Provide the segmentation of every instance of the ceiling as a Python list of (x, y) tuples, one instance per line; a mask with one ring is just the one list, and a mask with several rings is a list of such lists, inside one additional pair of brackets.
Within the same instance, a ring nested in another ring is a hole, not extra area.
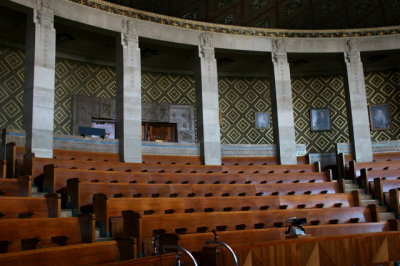
[[(109, 32), (56, 17), (55, 19), (57, 56), (88, 62), (113, 66), (115, 61), (116, 47), (116, 33)], [(148, 71), (183, 73), (193, 74), (195, 67), (195, 59), (198, 55), (197, 47), (193, 46), (177, 44), (148, 39), (140, 37), (139, 44), (141, 51), (143, 70)], [(219, 75), (230, 76), (253, 76), (266, 77), (270, 72), (270, 54), (266, 53), (216, 49), (216, 56)], [(289, 53), (288, 58), (293, 76), (331, 74), (345, 73), (343, 54), (338, 53), (328, 54), (297, 54)], [(0, 10), (0, 43), (23, 48), (25, 44), (26, 20), (26, 14), (2, 6)], [(385, 51), (362, 53), (362, 60), (366, 71), (393, 69), (400, 70), (400, 50)]]
[(400, 25), (400, 0), (105, 0), (105, 1), (155, 13), (194, 20), (223, 24), (255, 27), (293, 29), (335, 29), (354, 28), (377, 27), (395, 25)]

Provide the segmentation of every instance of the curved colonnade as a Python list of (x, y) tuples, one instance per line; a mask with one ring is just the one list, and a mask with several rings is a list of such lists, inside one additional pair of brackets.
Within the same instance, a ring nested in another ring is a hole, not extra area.
[(350, 137), (355, 158), (359, 161), (372, 161), (372, 149), (363, 66), (359, 52), (393, 50), (400, 49), (400, 27), (392, 27), (368, 29), (313, 31), (277, 30), (238, 27), (204, 23), (173, 18), (149, 13), (115, 5), (98, 0), (7, 0), (27, 7), (33, 10), (28, 18), (27, 43), (26, 58), (26, 71), (24, 113), (26, 121), (26, 136), (28, 149), (41, 157), (52, 157), (53, 141), (55, 52), (56, 48), (54, 21), (55, 16), (114, 32), (118, 35), (116, 63), (117, 103), (117, 121), (119, 128), (119, 148), (122, 159), (127, 162), (142, 162), (141, 113), (141, 57), (139, 45), (139, 37), (194, 46), (198, 48), (198, 55), (196, 77), (197, 82), (200, 129), (199, 139), (205, 164), (221, 164), (221, 150), (218, 93), (218, 75), (214, 49), (252, 51), (271, 54), (273, 73), (271, 81), (274, 130), (277, 149), (282, 164), (296, 164), (296, 148), (290, 68), (287, 57), (287, 53), (342, 53), (347, 75), (346, 86), (347, 103)]

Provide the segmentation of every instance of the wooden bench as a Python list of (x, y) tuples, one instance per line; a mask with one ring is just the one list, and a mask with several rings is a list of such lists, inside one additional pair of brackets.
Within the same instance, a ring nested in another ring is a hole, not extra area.
[(11, 196), (13, 197), (4, 196), (0, 197), (0, 218), (3, 219), (30, 218), (43, 218), (60, 217), (61, 213), (61, 204), (60, 195), (55, 193), (51, 193), (46, 195), (45, 197), (23, 197)]
[(388, 205), (391, 211), (393, 211), (395, 214), (396, 219), (400, 219), (400, 192), (398, 188), (394, 188), (389, 190), (389, 201)]
[[(337, 155), (337, 164), (339, 169), (340, 177), (343, 178), (347, 178), (345, 177), (351, 178), (355, 175), (350, 171), (350, 161), (354, 161), (354, 156), (351, 154), (347, 154), (341, 153)], [(400, 153), (396, 152), (389, 152), (387, 153), (374, 153), (373, 156), (373, 162), (392, 161), (399, 161), (400, 159)]]
[[(345, 235), (350, 233), (355, 234), (361, 234), (377, 232), (394, 231), (398, 231), (398, 223), (393, 220), (386, 222), (348, 223), (346, 224), (332, 224), (315, 226), (309, 225), (304, 226), (305, 232), (313, 237), (320, 236), (330, 236)], [(261, 242), (275, 240), (284, 240), (286, 235), (285, 234), (286, 228), (265, 228), (263, 229), (251, 229), (235, 231), (221, 231), (217, 233), (219, 240), (224, 242), (231, 246), (248, 245), (252, 245), (258, 242)], [(201, 251), (204, 245), (205, 241), (214, 240), (214, 234), (210, 232), (205, 233), (185, 234), (177, 236), (179, 245), (193, 252)], [(152, 250), (145, 250), (145, 254), (149, 254)], [(145, 247), (149, 247), (148, 243)]]
[[(359, 234), (352, 234), (303, 238), (297, 239), (289, 239), (273, 241), (265, 241), (251, 245), (246, 245), (232, 246), (240, 262), (250, 261), (249, 265), (267, 265), (273, 266), (284, 265), (363, 265), (388, 266), (393, 265), (400, 260), (400, 255), (397, 251), (397, 247), (400, 240), (400, 232), (377, 232), (379, 233)], [(233, 265), (232, 256), (228, 250), (222, 249), (217, 258), (218, 265)], [(254, 261), (262, 263), (255, 264)], [(261, 264), (265, 262), (269, 264)]]
[(11, 252), (0, 254), (0, 264), (5, 265), (24, 266), (28, 265), (41, 266), (51, 266), (56, 265), (60, 266), (81, 265), (91, 265), (109, 263), (133, 258), (133, 241), (124, 239), (117, 241), (110, 241), (91, 243), (78, 244), (40, 249)]
[(211, 165), (187, 165), (155, 164), (126, 163), (122, 162), (102, 162), (101, 164), (95, 161), (69, 160), (42, 158), (38, 158), (33, 155), (35, 154), (26, 154), (24, 157), (24, 163), (23, 172), (27, 175), (31, 175), (35, 178), (43, 174), (43, 167), (48, 164), (54, 164), (59, 168), (91, 169), (96, 170), (121, 171), (140, 172), (151, 172), (184, 173), (295, 173), (316, 172), (320, 172), (320, 167), (319, 163), (302, 165), (272, 165), (262, 166), (248, 165), (244, 166), (238, 165), (223, 166)]
[(395, 189), (400, 188), (400, 179), (387, 179), (375, 178), (374, 181), (374, 198), (379, 200), (379, 204), (382, 205), (386, 205), (390, 207), (388, 204), (389, 202), (389, 190), (391, 189)]
[(222, 164), (225, 165), (278, 165), (279, 163), (279, 158), (277, 157), (222, 157)]
[(5, 178), (0, 179), (0, 196), (29, 196), (31, 195), (32, 181), (32, 177), (30, 176), (20, 176), (19, 178), (15, 179), (3, 179)]
[(93, 152), (86, 151), (72, 150), (67, 150), (55, 149), (53, 152), (53, 158), (56, 159), (76, 160), (97, 161), (113, 161), (118, 162), (120, 161), (120, 157), (118, 153)]
[(150, 164), (168, 164), (187, 165), (203, 165), (202, 160), (200, 156), (182, 156), (162, 155), (143, 155), (142, 157), (143, 163)]
[(17, 147), (15, 142), (11, 142), (6, 144), (5, 150), (6, 166), (6, 177), (9, 178), (14, 178), (19, 176), (22, 175), (23, 158), (25, 153), (26, 153), (26, 148), (24, 147), (18, 146)]
[(350, 161), (354, 160), (354, 158), (352, 154), (348, 154), (340, 153), (341, 154), (337, 154), (336, 158), (339, 175), (339, 178), (349, 178), (353, 175), (350, 174), (350, 167), (349, 165)]
[(106, 234), (110, 233), (110, 223), (114, 225), (119, 222), (123, 210), (131, 210), (145, 215), (200, 212), (242, 211), (276, 209), (310, 208), (339, 207), (347, 207), (360, 206), (360, 196), (357, 191), (351, 193), (319, 194), (307, 195), (273, 196), (267, 196), (259, 197), (255, 196), (239, 197), (205, 197), (183, 198), (115, 198), (109, 197), (104, 194), (95, 194), (93, 200), (93, 207), (96, 218), (97, 225), (103, 227)]
[(92, 215), (84, 215), (80, 217), (62, 218), (38, 218), (16, 219), (0, 219), (0, 246), (4, 252), (8, 252), (20, 250), (24, 250), (70, 244), (75, 244), (85, 242), (95, 242), (95, 217)]
[(190, 184), (201, 183), (208, 183), (206, 184), (219, 183), (225, 184), (232, 183), (236, 183), (240, 184), (249, 183), (279, 183), (306, 182), (326, 182), (331, 181), (332, 175), (330, 171), (323, 172), (301, 173), (259, 173), (243, 174), (207, 173), (175, 173), (135, 172), (115, 171), (93, 170), (58, 168), (53, 164), (49, 164), (44, 166), (43, 192), (57, 192), (66, 186), (66, 181), (71, 178), (80, 178), (81, 181), (86, 182), (96, 180), (100, 182), (111, 182), (126, 183), (130, 182), (143, 183), (186, 183)]
[(108, 161), (100, 163), (97, 161), (69, 160), (45, 158), (38, 158), (33, 155), (35, 154), (26, 154), (24, 157), (24, 165), (23, 170), (24, 174), (31, 175), (35, 178), (43, 174), (43, 167), (48, 164), (54, 164), (59, 168), (66, 168), (102, 170), (112, 171), (143, 172), (167, 172), (171, 173), (176, 172), (183, 172), (187, 173), (196, 172), (200, 173), (217, 172), (222, 172), (221, 166), (209, 165), (172, 165), (150, 164), (135, 163), (113, 162)]
[(366, 207), (331, 208), (315, 209), (297, 209), (277, 210), (259, 211), (237, 212), (188, 213), (182, 214), (158, 215), (151, 215), (143, 216), (139, 213), (128, 211), (123, 211), (124, 223), (124, 235), (135, 237), (138, 241), (138, 254), (143, 253), (142, 244), (144, 239), (153, 237), (155, 234), (163, 232), (183, 234), (190, 233), (202, 233), (215, 229), (218, 231), (229, 231), (278, 227), (282, 227), (288, 218), (293, 217), (306, 217), (309, 224), (318, 225), (344, 223), (351, 223), (378, 222), (378, 217), (376, 205), (370, 205)]
[(364, 168), (360, 170), (360, 176), (357, 181), (360, 185), (365, 191), (368, 194), (373, 192), (374, 190), (374, 180), (375, 178), (394, 179), (400, 178), (400, 170), (398, 169), (384, 170), (372, 170), (368, 171), (368, 170)]
[(233, 173), (299, 173), (318, 172), (322, 171), (321, 170), (320, 164), (321, 163), (317, 162), (313, 164), (289, 165), (222, 165), (222, 172)]
[(92, 199), (94, 194), (102, 193), (110, 197), (114, 196), (119, 197), (199, 197), (204, 196), (208, 197), (235, 196), (259, 196), (274, 195), (297, 194), (308, 194), (331, 193), (335, 193), (343, 191), (339, 184), (335, 182), (303, 183), (293, 183), (287, 184), (283, 183), (269, 184), (140, 184), (118, 183), (82, 182), (76, 178), (67, 180), (67, 207), (77, 211), (82, 207), (92, 204)]
[(383, 161), (399, 161), (400, 159), (400, 152), (387, 152), (385, 153), (374, 153), (373, 156), (373, 160), (374, 162)]
[(350, 161), (350, 167), (351, 177), (354, 181), (355, 180), (361, 175), (361, 169), (366, 168), (368, 171), (373, 170), (387, 170), (400, 169), (400, 161), (390, 161), (370, 162), (360, 162)]

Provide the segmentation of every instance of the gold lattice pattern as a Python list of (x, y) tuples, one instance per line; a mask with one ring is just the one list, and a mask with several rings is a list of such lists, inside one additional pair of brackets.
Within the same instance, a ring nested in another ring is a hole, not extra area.
[(142, 102), (155, 103), (183, 104), (186, 105), (195, 105), (196, 101), (196, 97), (195, 82), (194, 77), (190, 75), (170, 74), (150, 72), (142, 72)]
[[(309, 152), (326, 152), (334, 150), (335, 142), (349, 142), (349, 134), (348, 130), (344, 89), (344, 78), (340, 76), (324, 76), (322, 77), (301, 77), (292, 79), (296, 142), (306, 144)], [(274, 143), (272, 129), (258, 129), (254, 127), (255, 112), (268, 112), (271, 116), (271, 99), (268, 79), (254, 78), (241, 78), (219, 77), (219, 99), (221, 114), (221, 143), (262, 144)], [(96, 97), (115, 98), (115, 68), (84, 63), (58, 58), (56, 64), (55, 117), (54, 125), (55, 133), (62, 134), (71, 134), (72, 112), (72, 95), (76, 94)], [(0, 128), (7, 128), (23, 129), (23, 109), (24, 51), (19, 49), (0, 46)], [(142, 72), (142, 102), (148, 102), (195, 105), (196, 99), (194, 76), (189, 75), (167, 74), (163, 73)], [(365, 73), (368, 103), (373, 104), (390, 103), (392, 119), (392, 130), (376, 131), (371, 132), (372, 140), (393, 140), (400, 139), (400, 130), (398, 126), (400, 122), (400, 99), (399, 95), (400, 73), (396, 71)], [(310, 132), (310, 108), (331, 108), (332, 130), (325, 132)]]
[(24, 55), (22, 50), (1, 46), (0, 47), (0, 128), (7, 128), (23, 129), (23, 94), (24, 72)]
[(382, 141), (395, 140), (400, 138), (400, 128), (396, 125), (399, 125), (400, 121), (400, 92), (399, 88), (400, 80), (400, 73), (393, 71), (386, 72), (379, 72), (366, 73), (365, 75), (368, 104), (380, 104), (389, 103), (391, 113), (392, 125), (391, 129), (387, 130), (371, 131), (371, 139), (374, 141)]
[[(295, 128), (296, 132), (296, 143), (301, 144), (306, 144), (308, 152), (335, 152), (335, 143), (344, 142), (349, 142), (349, 135), (346, 108), (344, 81), (343, 76), (321, 76), (319, 77), (297, 77), (292, 79), (292, 84)], [(326, 108), (330, 109), (332, 126), (330, 131), (320, 131), (312, 132), (310, 129), (310, 108)]]
[(273, 144), (272, 118), (270, 122), (271, 127), (268, 129), (260, 129), (255, 127), (255, 112), (268, 112), (271, 119), (271, 107), (270, 84), (268, 79), (254, 78), (240, 78), (220, 77), (218, 86), (219, 88), (219, 102), (221, 114), (221, 142), (224, 144)]

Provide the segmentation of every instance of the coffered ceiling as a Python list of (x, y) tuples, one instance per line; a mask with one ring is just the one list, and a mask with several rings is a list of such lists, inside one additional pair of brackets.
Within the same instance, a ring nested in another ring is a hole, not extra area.
[(245, 26), (271, 28), (296, 29), (332, 29), (377, 27), (393, 25), (400, 25), (400, 0), (105, 0), (108, 2), (127, 6), (142, 10), (175, 17), (214, 23)]

